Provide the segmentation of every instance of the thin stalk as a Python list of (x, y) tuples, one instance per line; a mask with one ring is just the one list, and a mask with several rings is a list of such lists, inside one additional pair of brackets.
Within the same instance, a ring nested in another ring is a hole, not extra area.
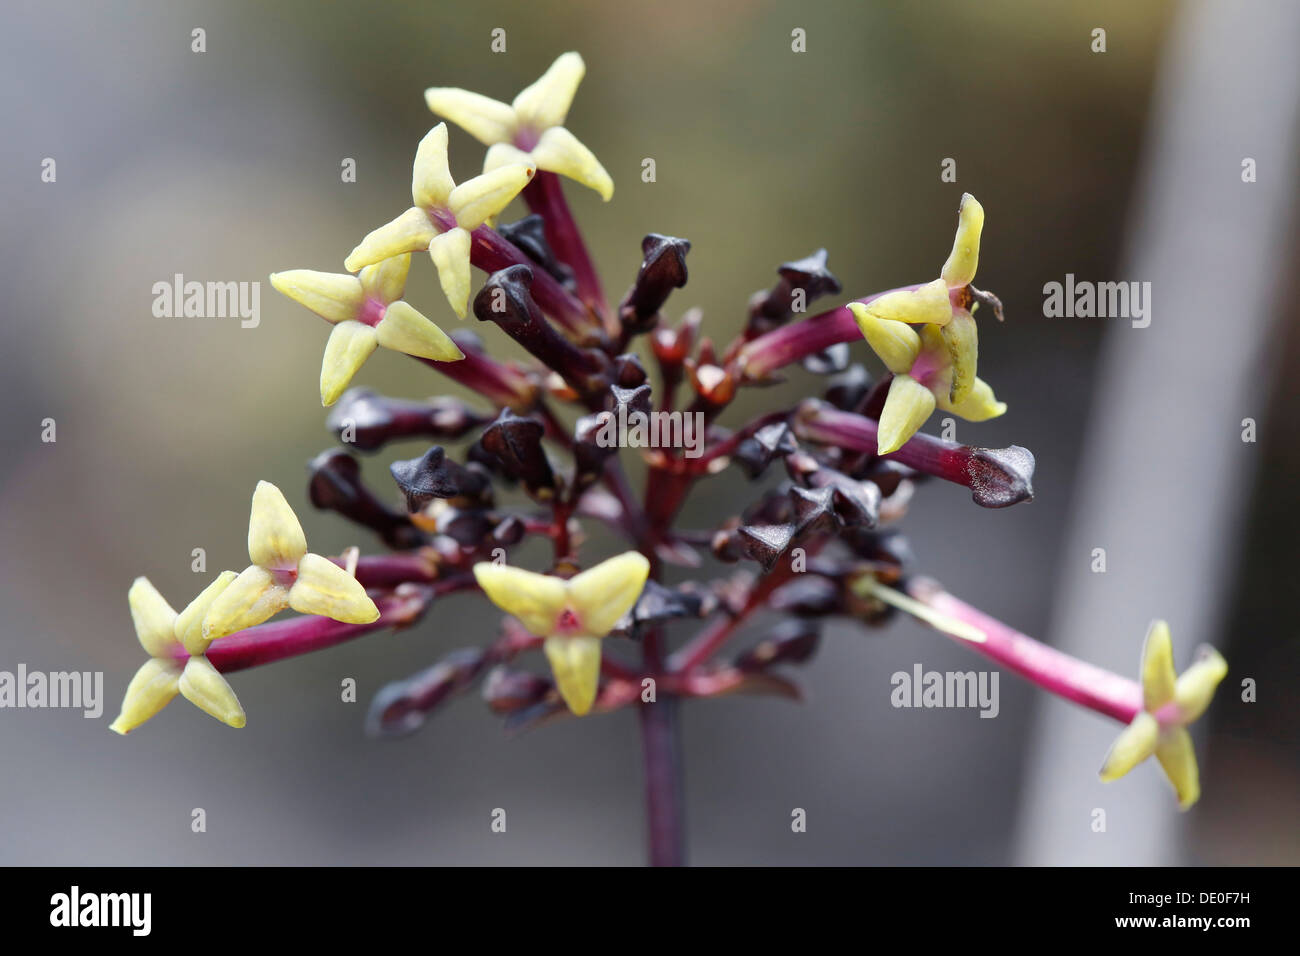
[(920, 620), (972, 650), (985, 656), (1019, 674), (1046, 691), (1127, 724), (1143, 709), (1143, 692), (1138, 683), (1050, 647), (1010, 627), (948, 593), (935, 581), (916, 578), (906, 586), (906, 595), (939, 615), (984, 635), (981, 641), (957, 635), (932, 618), (917, 616)]
[(539, 169), (534, 178), (523, 191), (523, 197), (531, 211), (543, 217), (546, 240), (557, 259), (572, 268), (578, 298), (605, 321), (607, 334), (614, 335), (618, 331), (609, 325), (612, 315), (604, 295), (600, 280), (578, 226), (571, 213), (559, 175)]

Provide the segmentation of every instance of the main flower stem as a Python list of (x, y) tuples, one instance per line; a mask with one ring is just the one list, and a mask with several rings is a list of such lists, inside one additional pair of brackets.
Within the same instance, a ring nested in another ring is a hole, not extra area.
[(685, 862), (684, 822), (678, 716), (679, 701), (674, 695), (664, 694), (655, 701), (640, 704), (639, 715), (643, 755), (649, 863), (653, 866), (682, 866)]

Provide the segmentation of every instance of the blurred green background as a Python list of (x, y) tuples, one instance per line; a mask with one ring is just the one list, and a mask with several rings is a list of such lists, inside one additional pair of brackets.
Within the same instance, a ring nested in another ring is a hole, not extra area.
[[(927, 486), (908, 527), (923, 568), (1028, 633), (1044, 634), (1079, 453), (1104, 322), (1041, 319), (1041, 285), (1054, 277), (1116, 275), (1158, 60), (1176, 7), (1169, 4), (659, 2), (653, 4), (11, 3), (2, 39), (4, 255), (9, 268), (0, 349), (5, 414), (0, 463), (0, 668), (104, 670), (107, 713), (97, 722), (71, 712), (1, 711), (0, 862), (218, 863), (638, 862), (641, 839), (638, 744), (633, 714), (568, 722), (513, 740), (470, 694), (408, 741), (367, 741), (360, 727), (367, 700), (383, 684), (493, 635), (495, 616), (473, 598), (449, 599), (420, 626), (234, 677), (250, 723), (234, 733), (180, 700), (127, 740), (106, 730), (128, 679), (143, 659), (126, 612), (126, 587), (144, 573), (179, 607), (206, 581), (190, 571), (191, 549), (206, 548), (210, 569), (243, 567), (248, 500), (258, 478), (283, 487), (318, 552), (377, 543), (306, 504), (304, 462), (329, 444), (316, 384), (327, 327), (265, 283), (268, 272), (299, 267), (338, 271), (358, 238), (408, 205), (411, 156), (433, 121), (422, 100), (425, 86), (457, 84), (507, 101), (564, 50), (580, 50), (589, 68), (568, 123), (615, 177), (614, 201), (567, 188), (613, 298), (633, 280), (647, 231), (690, 238), (690, 284), (671, 298), (670, 315), (701, 305), (707, 334), (724, 343), (741, 326), (748, 294), (771, 283), (776, 264), (827, 246), (832, 268), (852, 295), (934, 277), (948, 251), (960, 192), (977, 194), (988, 213), (978, 282), (1003, 297), (1009, 321), (982, 325), (981, 372), (1012, 410), (994, 423), (960, 426), (961, 440), (1034, 449), (1038, 500), (1003, 513), (979, 510), (959, 488)], [(1010, 863), (1029, 723), (1041, 700), (1007, 675), (999, 720), (890, 709), (888, 675), (899, 668), (970, 669), (974, 659), (909, 623), (880, 634), (837, 624), (802, 677), (808, 701), (727, 700), (684, 709), (691, 857), (700, 863)], [(1203, 757), (1207, 799), (1184, 836), (1193, 861), (1298, 861), (1294, 696), (1230, 721)], [(1250, 622), (1219, 642), (1261, 667), (1294, 669), (1294, 631), (1276, 606), (1292, 548), (1269, 529), (1294, 528), (1294, 423), (1274, 415), (1234, 620)], [(150, 287), (180, 271), (193, 280), (262, 280), (261, 327), (243, 330), (236, 319), (155, 319)], [(357, 381), (405, 397), (458, 391), (423, 366), (381, 349)], [(702, 486), (683, 522), (701, 528), (737, 503), (740, 475), (731, 472)], [(415, 257), (408, 299), (447, 329), (455, 325), (426, 258)], [(820, 388), (801, 370), (780, 391), (748, 393), (726, 421)], [(452, 165), (458, 179), (477, 172), (483, 147), (453, 128)], [(365, 464), (376, 488), (392, 494), (386, 462), (421, 452), (408, 444)], [(806, 806), (815, 825), (798, 839), (789, 832), (789, 807)], [(1079, 786), (1091, 786), (1103, 752), (1079, 754)], [(356, 677), (362, 702), (340, 703), (339, 679)], [(189, 833), (190, 808), (208, 809), (208, 834)], [(508, 835), (489, 834), (492, 808), (510, 812)], [(1109, 52), (1090, 53), (1089, 30), (1106, 26)], [(58, 443), (41, 444), (39, 421), (57, 419)], [(40, 182), (41, 158), (57, 159), (57, 184)], [(488, 51), (493, 27), (507, 30), (507, 53)], [(957, 184), (939, 181), (944, 157), (957, 159)], [(807, 53), (790, 52), (792, 28), (807, 30)], [(640, 182), (642, 158), (656, 159), (657, 183)], [(357, 183), (339, 181), (344, 157), (356, 159)], [(192, 28), (206, 29), (206, 53), (190, 51)], [(469, 319), (495, 352), (503, 337)], [(1128, 799), (1121, 783), (1106, 793), (1112, 807)], [(1130, 861), (1114, 835), (1113, 862)], [(1270, 630), (1279, 645), (1249, 643)]]

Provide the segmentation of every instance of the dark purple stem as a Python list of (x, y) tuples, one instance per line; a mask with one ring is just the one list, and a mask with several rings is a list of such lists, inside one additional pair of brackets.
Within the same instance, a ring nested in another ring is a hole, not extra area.
[(483, 396), (498, 405), (516, 408), (532, 404), (536, 393), (536, 388), (522, 371), (471, 351), (466, 351), (463, 360), (446, 362), (423, 358), (419, 360), (469, 389)]
[[(862, 334), (847, 304), (803, 320), (784, 326), (750, 341), (739, 350), (738, 357), (745, 381), (754, 382), (763, 380), (778, 369), (841, 343), (862, 340)], [(855, 300), (865, 304), (891, 292), (916, 290), (921, 284), (915, 284), (885, 291)]]
[(579, 229), (570, 211), (559, 175), (538, 169), (537, 174), (523, 191), (523, 197), (531, 211), (543, 217), (546, 240), (556, 257), (573, 270), (578, 298), (603, 318), (611, 315), (599, 278)]
[[(992, 449), (961, 445), (918, 432), (898, 451), (885, 456), (921, 472), (970, 488), (977, 504), (990, 508), (1006, 507), (1033, 497), (1032, 478), (1035, 463), (1032, 453), (1020, 446)], [(874, 455), (877, 448), (878, 423), (874, 420), (815, 400), (806, 400), (800, 407), (794, 419), (794, 429), (799, 438)]]
[(685, 864), (685, 849), (678, 716), (678, 701), (675, 696), (665, 693), (654, 702), (640, 704), (639, 711), (645, 780), (647, 835), (650, 864), (654, 866), (680, 866)]

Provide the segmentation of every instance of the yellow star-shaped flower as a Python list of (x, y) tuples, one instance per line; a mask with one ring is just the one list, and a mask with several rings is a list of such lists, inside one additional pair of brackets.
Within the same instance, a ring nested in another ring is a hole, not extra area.
[(530, 633), (545, 638), (543, 647), (560, 693), (572, 712), (580, 716), (589, 712), (597, 694), (601, 656), (601, 640), (637, 602), (649, 574), (649, 562), (642, 554), (630, 551), (609, 559), (569, 579), (486, 562), (476, 564), (473, 569), (477, 581), (488, 598), (501, 609), (517, 618)]
[[(1007, 405), (996, 400), (991, 386), (977, 377), (978, 339), (975, 318), (963, 303), (971, 300), (960, 292), (970, 285), (976, 272), (984, 211), (972, 195), (964, 194), (959, 209), (959, 222), (952, 250), (942, 270), (941, 277), (917, 289), (889, 293), (866, 303), (848, 304), (865, 339), (894, 376), (879, 422), (878, 454), (884, 455), (899, 450), (921, 427), (937, 407), (970, 421), (984, 421), (1004, 414)], [(912, 325), (921, 325), (920, 333)]]
[(1141, 677), (1143, 708), (1114, 742), (1100, 772), (1101, 780), (1108, 782), (1120, 778), (1153, 753), (1174, 787), (1181, 809), (1188, 809), (1200, 796), (1198, 767), (1190, 734), (1186, 727), (1206, 710), (1218, 685), (1227, 674), (1227, 662), (1214, 648), (1204, 647), (1198, 653), (1197, 660), (1180, 677), (1175, 674), (1171, 639), (1166, 621), (1155, 621), (1148, 630), (1142, 654)]
[(345, 260), (345, 267), (350, 273), (398, 255), (427, 249), (437, 269), (442, 289), (459, 318), (467, 315), (470, 286), (471, 232), (506, 208), (536, 173), (534, 165), (517, 163), (502, 166), (458, 185), (453, 181), (448, 166), (446, 125), (441, 122), (420, 141), (413, 167), (412, 196), (414, 206), (390, 222), (369, 233)]
[(411, 355), (441, 361), (458, 361), (465, 357), (459, 348), (438, 326), (401, 299), (410, 265), (410, 253), (404, 253), (363, 268), (358, 276), (306, 270), (293, 270), (270, 275), (273, 288), (334, 324), (324, 355), (320, 381), (322, 405), (329, 406), (336, 402), (366, 359), (379, 345)]
[[(128, 686), (119, 715), (109, 727), (117, 733), (126, 734), (155, 715), (179, 692), (201, 709), (232, 727), (244, 727), (246, 720), (243, 709), (229, 684), (204, 656), (211, 641), (202, 632), (202, 623), (208, 609), (236, 578), (234, 572), (224, 571), (178, 615), (145, 576), (136, 578), (128, 594), (129, 605), (138, 639), (151, 658), (137, 672)], [(179, 659), (181, 646), (190, 655), (183, 665)]]
[(540, 169), (566, 176), (596, 191), (605, 202), (612, 198), (614, 186), (612, 179), (594, 155), (563, 126), (579, 84), (585, 73), (585, 65), (579, 53), (569, 52), (558, 57), (546, 73), (507, 104), (476, 93), (457, 88), (433, 88), (426, 90), (425, 97), (431, 111), (461, 127), (489, 148), (484, 165), (485, 173), (513, 163), (533, 164)]
[(259, 481), (253, 496), (248, 536), (249, 553), (252, 564), (240, 574), (213, 600), (202, 620), (202, 635), (210, 641), (261, 623), (288, 606), (304, 614), (320, 615), (345, 623), (371, 623), (381, 615), (377, 607), (354, 576), (326, 558), (308, 552), (303, 528), (279, 489), (269, 482)]

